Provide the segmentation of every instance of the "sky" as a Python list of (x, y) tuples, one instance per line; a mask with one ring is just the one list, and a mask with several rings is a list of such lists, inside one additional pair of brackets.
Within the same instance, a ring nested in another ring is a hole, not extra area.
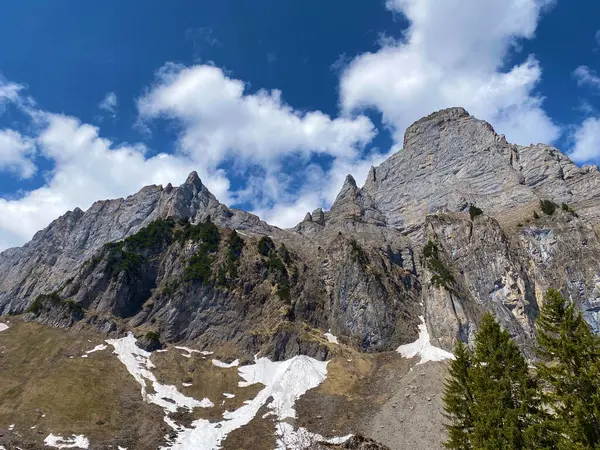
[(580, 165), (600, 162), (600, 3), (592, 0), (371, 0), (281, 2), (277, 0), (169, 0), (81, 2), (74, 0), (24, 0), (4, 4), (0, 16), (0, 250), (23, 244), (61, 214), (76, 207), (87, 209), (96, 200), (124, 197), (149, 184), (181, 184), (193, 169), (220, 202), (253, 212), (271, 224), (290, 228), (316, 207), (329, 208), (348, 173), (362, 185), (370, 168), (401, 149), (404, 130), (417, 119), (445, 107), (462, 106), (475, 116), (488, 121), (511, 142), (524, 145), (541, 142), (555, 145)]

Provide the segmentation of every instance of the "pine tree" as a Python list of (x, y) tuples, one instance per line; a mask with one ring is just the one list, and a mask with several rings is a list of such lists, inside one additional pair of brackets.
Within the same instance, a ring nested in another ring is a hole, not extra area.
[(473, 424), (472, 409), (474, 400), (471, 390), (471, 381), (469, 372), (471, 365), (471, 354), (469, 350), (460, 340), (453, 350), (455, 358), (451, 363), (449, 369), (449, 376), (445, 383), (443, 396), (445, 415), (450, 422), (446, 427), (448, 434), (448, 441), (444, 444), (446, 448), (460, 450), (472, 450), (471, 440), (473, 431)]
[(472, 368), (471, 367), (472, 390), (475, 401), (472, 410), (474, 421), (472, 445), (474, 449), (499, 450), (515, 450), (528, 448), (527, 432), (534, 423), (534, 418), (538, 412), (539, 396), (536, 381), (530, 376), (527, 363), (520, 351), (507, 332), (503, 330), (490, 314), (486, 314), (481, 321), (479, 330), (476, 336)]
[(557, 290), (548, 289), (541, 312), (536, 325), (540, 356), (544, 362), (537, 365), (538, 377), (549, 390), (544, 399), (547, 408), (554, 413), (553, 417), (547, 420), (547, 428), (553, 431), (559, 449), (600, 449), (600, 339), (592, 333), (583, 318), (581, 311), (577, 311), (574, 304), (565, 300)]

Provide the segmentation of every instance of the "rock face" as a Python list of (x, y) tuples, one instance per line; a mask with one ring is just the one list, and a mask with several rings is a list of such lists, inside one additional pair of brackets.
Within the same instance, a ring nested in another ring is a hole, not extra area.
[(107, 333), (133, 329), (158, 333), (161, 341), (194, 341), (205, 346), (233, 345), (239, 352), (250, 356), (260, 350), (278, 360), (303, 352), (324, 360), (335, 349), (322, 335), (328, 329), (344, 343), (366, 351), (391, 350), (416, 338), (420, 315), (424, 316), (435, 344), (449, 350), (457, 339), (470, 342), (482, 314), (490, 310), (528, 353), (534, 341), (534, 325), (545, 289), (553, 286), (580, 305), (591, 328), (600, 333), (600, 243), (597, 232), (600, 221), (600, 174), (596, 166), (579, 168), (557, 149), (541, 144), (526, 147), (510, 144), (487, 123), (472, 117), (463, 108), (451, 108), (427, 116), (407, 128), (403, 149), (371, 171), (363, 188), (349, 175), (329, 212), (316, 209), (292, 230), (281, 230), (248, 213), (221, 205), (193, 172), (181, 187), (148, 186), (129, 198), (97, 202), (86, 212), (77, 209), (59, 218), (22, 247), (0, 253), (0, 313), (9, 314), (27, 313), (29, 318), (56, 326), (92, 326)]

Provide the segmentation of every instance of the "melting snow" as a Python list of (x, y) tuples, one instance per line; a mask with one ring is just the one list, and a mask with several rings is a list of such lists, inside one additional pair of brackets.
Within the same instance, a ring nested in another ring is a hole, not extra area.
[(8, 430), (11, 431), (14, 429), (15, 425), (14, 424), (10, 424), (12, 425), (9, 425)]
[(235, 397), (235, 394), (227, 393), (223, 393), (223, 394), (226, 398), (230, 399)]
[(279, 421), (295, 417), (294, 402), (308, 390), (316, 387), (325, 380), (327, 372), (326, 367), (328, 362), (321, 362), (305, 356), (297, 356), (286, 361), (272, 362), (266, 358), (256, 359), (255, 365), (249, 365), (238, 368), (239, 372), (244, 381), (239, 382), (240, 388), (261, 382), (265, 386), (254, 399), (246, 401), (244, 405), (234, 411), (225, 413), (221, 422), (212, 422), (202, 419), (194, 421), (189, 428), (177, 425), (170, 419), (164, 418), (179, 434), (174, 441), (163, 449), (191, 450), (199, 448), (206, 449), (217, 449), (230, 432), (247, 424), (254, 418), (262, 406), (272, 399), (268, 406)]
[(193, 386), (192, 385), (192, 383), (182, 383), (182, 386), (187, 387)]
[(239, 360), (237, 359), (230, 363), (225, 363), (215, 359), (213, 359), (212, 362), (215, 366), (222, 368), (230, 368), (239, 366)]
[[(151, 353), (140, 348), (135, 345), (136, 340), (131, 332), (126, 337), (119, 339), (107, 340), (106, 342), (115, 348), (114, 353), (118, 355), (119, 360), (124, 364), (130, 373), (140, 385), (143, 399), (149, 402), (161, 406), (165, 411), (172, 412), (176, 412), (179, 406), (191, 410), (196, 407), (208, 408), (215, 405), (207, 398), (200, 401), (186, 396), (179, 392), (175, 386), (171, 385), (163, 385), (159, 383), (150, 369), (155, 367), (150, 359)], [(146, 389), (146, 380), (152, 383), (152, 388), (156, 391), (152, 394), (147, 394)]]
[[(283, 421), (287, 418), (296, 418), (296, 413), (294, 407), (296, 400), (309, 390), (315, 388), (327, 378), (327, 362), (319, 361), (306, 356), (297, 356), (286, 361), (273, 362), (266, 358), (255, 358), (255, 364), (237, 368), (243, 380), (238, 383), (241, 388), (259, 383), (265, 386), (253, 399), (245, 401), (237, 410), (224, 412), (221, 422), (210, 422), (204, 419), (199, 419), (192, 422), (190, 428), (178, 424), (168, 416), (168, 412), (175, 412), (179, 406), (190, 409), (197, 407), (210, 407), (214, 405), (207, 399), (199, 401), (181, 394), (174, 386), (162, 386), (156, 379), (151, 370), (155, 367), (150, 359), (151, 353), (137, 347), (135, 338), (130, 332), (125, 338), (105, 341), (114, 347), (114, 352), (141, 387), (142, 397), (147, 401), (161, 406), (165, 411), (164, 420), (178, 435), (162, 448), (175, 450), (218, 449), (229, 433), (249, 423), (265, 404), (270, 410), (269, 414), (275, 416), (280, 431), (284, 437), (282, 445), (291, 450), (296, 450), (307, 434), (322, 440), (321, 436), (309, 432), (303, 429), (296, 430)], [(219, 367), (230, 368), (240, 365), (238, 360), (228, 364), (214, 359), (212, 363)], [(150, 382), (155, 393), (149, 395), (146, 391), (146, 382)], [(233, 398), (235, 394), (223, 393), (226, 398)], [(345, 441), (348, 437), (335, 439)], [(192, 349), (182, 348), (187, 351)]]
[(332, 334), (330, 329), (327, 333), (324, 333), (324, 336), (327, 338), (328, 342), (335, 344), (339, 344), (337, 337)]
[(348, 435), (343, 437), (325, 438), (317, 433), (313, 433), (303, 428), (294, 429), (293, 426), (285, 422), (279, 422), (276, 426), (276, 434), (277, 438), (276, 445), (276, 450), (304, 450), (312, 447), (312, 444), (320, 441), (324, 441), (333, 444), (342, 444), (352, 437), (352, 435)]
[(89, 446), (89, 440), (83, 435), (73, 435), (70, 437), (63, 437), (50, 434), (45, 438), (44, 443), (47, 446), (61, 449), (64, 448), (76, 448), (87, 449)]
[(412, 358), (419, 355), (421, 358), (417, 364), (423, 364), (430, 361), (439, 361), (454, 358), (453, 354), (430, 344), (430, 338), (425, 321), (423, 316), (419, 316), (421, 323), (419, 326), (419, 338), (414, 342), (400, 346), (397, 350), (404, 358)]
[(94, 348), (85, 352), (86, 354), (90, 354), (95, 352), (105, 350), (107, 347), (107, 345), (103, 344), (101, 344), (94, 347)]
[(3, 331), (7, 330), (10, 327), (4, 323), (0, 323), (0, 332)]

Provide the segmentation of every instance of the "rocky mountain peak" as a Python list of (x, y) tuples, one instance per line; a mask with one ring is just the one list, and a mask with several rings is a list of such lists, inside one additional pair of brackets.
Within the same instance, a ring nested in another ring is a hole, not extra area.
[(203, 185), (201, 180), (197, 172), (196, 171), (192, 171), (188, 176), (185, 182), (186, 185), (190, 185), (195, 187), (198, 191), (201, 189)]

